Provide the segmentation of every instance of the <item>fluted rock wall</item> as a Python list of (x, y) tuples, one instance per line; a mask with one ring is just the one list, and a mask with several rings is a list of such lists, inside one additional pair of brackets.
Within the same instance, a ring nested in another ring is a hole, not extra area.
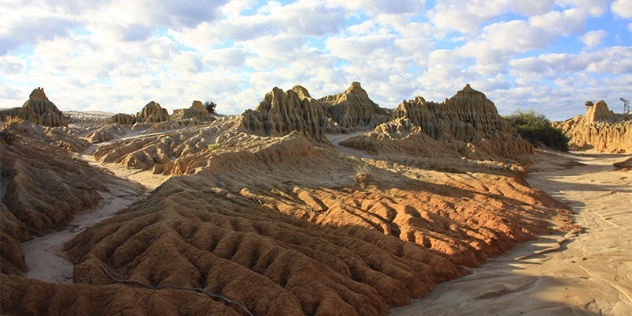
[(359, 83), (354, 82), (345, 92), (315, 100), (304, 87), (298, 85), (285, 92), (276, 87), (266, 95), (259, 105), (254, 111), (248, 109), (243, 115), (243, 126), (249, 131), (263, 135), (282, 136), (294, 131), (308, 134), (321, 141), (323, 133), (335, 134), (342, 133), (348, 133), (358, 130), (366, 130), (375, 127), (381, 123), (388, 121), (389, 115), (388, 110), (381, 108), (370, 99)]
[[(276, 87), (272, 91), (266, 94), (255, 110), (247, 110), (242, 114), (241, 123), (242, 127), (251, 132), (258, 134), (269, 136), (283, 136), (295, 131), (301, 134), (308, 135), (317, 140), (321, 140), (325, 139), (323, 130), (320, 124), (327, 116), (326, 112), (322, 106), (317, 102), (310, 101), (309, 98), (300, 99), (298, 93), (293, 90), (284, 91)], [(307, 92), (299, 88), (295, 88), (304, 96), (310, 96)]]
[(436, 139), (451, 138), (464, 143), (459, 152), (470, 151), (471, 146), (477, 147), (489, 156), (498, 156), (511, 158), (526, 154), (534, 153), (533, 147), (519, 136), (513, 127), (499, 115), (495, 106), (484, 94), (473, 89), (467, 84), (464, 88), (451, 98), (441, 103), (427, 102), (420, 97), (408, 102), (403, 101), (393, 114), (393, 118), (409, 118), (414, 125), (421, 127), (424, 133)]
[(390, 117), (388, 111), (380, 107), (369, 98), (367, 93), (361, 86), (360, 82), (353, 82), (349, 88), (343, 93), (325, 97), (318, 100), (319, 101), (331, 105), (328, 109), (334, 121), (343, 128), (372, 128), (384, 122), (388, 121)]
[(162, 108), (158, 103), (152, 101), (145, 105), (142, 110), (135, 115), (131, 114), (126, 114), (120, 113), (115, 115), (110, 119), (110, 123), (114, 123), (128, 125), (138, 123), (157, 123), (171, 120), (167, 109)]
[(61, 111), (57, 108), (55, 104), (48, 99), (43, 89), (44, 88), (37, 88), (30, 94), (29, 98), (21, 108), (14, 108), (0, 111), (0, 118), (4, 121), (6, 117), (17, 117), (30, 122), (51, 127), (68, 126), (67, 120)]
[(201, 121), (210, 121), (215, 119), (212, 114), (208, 112), (208, 111), (201, 101), (195, 100), (191, 107), (187, 109), (176, 109), (171, 116), (171, 120), (179, 120), (190, 119), (195, 118)]
[(632, 152), (632, 115), (626, 114), (616, 114), (609, 110), (605, 101), (600, 100), (592, 106), (587, 108), (585, 115), (580, 115), (562, 122), (552, 122), (553, 127), (560, 129), (570, 139), (568, 145), (571, 150), (593, 150), (601, 152)]

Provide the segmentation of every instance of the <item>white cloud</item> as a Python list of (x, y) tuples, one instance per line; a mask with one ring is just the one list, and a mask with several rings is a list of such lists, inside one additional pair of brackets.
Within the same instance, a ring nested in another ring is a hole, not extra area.
[[(34, 87), (44, 86), (50, 98), (64, 110), (77, 109), (135, 112), (152, 99), (169, 109), (188, 107), (194, 99), (216, 101), (220, 113), (235, 114), (256, 105), (274, 85), (287, 90), (297, 83), (305, 86), (315, 98), (344, 91), (352, 81), (360, 81), (374, 101), (385, 107), (394, 107), (402, 100), (419, 95), (438, 101), (451, 96), (467, 83), (484, 92), (504, 111), (527, 104), (562, 113), (570, 112), (573, 102), (583, 103), (586, 96), (628, 89), (632, 72), (629, 33), (615, 34), (614, 29), (632, 25), (627, 21), (611, 21), (602, 13), (610, 7), (616, 18), (626, 18), (629, 1), (587, 0), (457, 0), (423, 1), (333, 0), (285, 2), (248, 0), (215, 1), (211, 3), (169, 0), (132, 2), (120, 0), (15, 0), (0, 3), (0, 104), (20, 105)], [(603, 40), (609, 34), (621, 41), (616, 47)], [(586, 32), (586, 25), (599, 25), (603, 31)], [(590, 50), (577, 46), (582, 40)]]
[(25, 62), (20, 59), (16, 57), (10, 56), (0, 57), (0, 74), (5, 75), (13, 75), (20, 74), (25, 66)]
[(587, 15), (584, 11), (573, 8), (561, 12), (557, 11), (553, 11), (543, 15), (531, 17), (529, 20), (529, 24), (547, 31), (552, 32), (557, 35), (569, 35), (575, 33), (579, 33), (584, 30), (587, 19)]
[(438, 3), (431, 11), (431, 20), (438, 28), (445, 31), (454, 30), (464, 33), (475, 33), (479, 31), (480, 27), (483, 23), (494, 19), (505, 13), (517, 13), (528, 17), (545, 14), (552, 10), (556, 0), (545, 0), (535, 1), (513, 0), (446, 0)]
[(612, 0), (557, 0), (556, 4), (567, 7), (572, 8), (576, 8), (580, 10), (584, 11), (590, 14), (591, 16), (596, 17), (601, 16), (606, 9), (607, 9), (608, 5)]
[(370, 35), (362, 36), (333, 37), (326, 40), (326, 47), (330, 50), (332, 54), (341, 58), (351, 61), (358, 59), (365, 59), (365, 57), (370, 55), (377, 50), (381, 50), (390, 46), (390, 42), (394, 39), (394, 36), (382, 33), (375, 33)]
[(632, 0), (615, 0), (611, 5), (611, 9), (614, 14), (622, 18), (631, 18), (632, 16)]
[(550, 54), (543, 54), (537, 57), (529, 57), (510, 61), (510, 66), (519, 71), (536, 73), (553, 78), (558, 75), (579, 72), (591, 72), (601, 74), (617, 74), (632, 73), (632, 47), (626, 47), (619, 46), (615, 47), (610, 47), (594, 52), (581, 52), (577, 54), (562, 53)]
[(600, 45), (603, 39), (607, 37), (607, 33), (605, 31), (601, 30), (596, 30), (598, 31), (591, 31), (587, 33), (582, 37), (582, 41), (584, 42), (587, 47), (594, 47)]

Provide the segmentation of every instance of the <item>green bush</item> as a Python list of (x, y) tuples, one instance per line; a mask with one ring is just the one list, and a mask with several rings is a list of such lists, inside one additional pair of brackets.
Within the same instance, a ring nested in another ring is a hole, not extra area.
[(217, 113), (215, 111), (217, 105), (213, 102), (211, 101), (207, 101), (203, 104), (209, 113), (213, 114)]
[(541, 147), (543, 144), (549, 147), (557, 150), (568, 151), (568, 142), (569, 140), (562, 131), (551, 126), (550, 122), (543, 114), (537, 113), (532, 109), (527, 112), (523, 112), (519, 110), (508, 116), (504, 117), (517, 131), (522, 137), (530, 142), (537, 147)]

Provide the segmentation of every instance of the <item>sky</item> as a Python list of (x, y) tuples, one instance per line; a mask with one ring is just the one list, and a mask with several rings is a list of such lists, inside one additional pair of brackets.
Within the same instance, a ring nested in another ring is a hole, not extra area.
[(553, 120), (561, 120), (585, 113), (585, 102), (603, 99), (614, 112), (622, 112), (623, 104), (618, 98), (632, 99), (632, 0), (326, 0), (268, 1), (246, 0), (0, 0), (0, 108), (21, 106), (35, 87), (44, 87), (48, 97), (63, 111), (82, 110), (135, 113), (151, 100), (170, 110), (190, 107), (193, 100), (216, 102), (219, 114), (238, 114), (256, 107), (265, 94), (275, 87), (287, 90), (298, 84), (304, 86), (315, 99), (342, 92), (354, 81), (360, 82), (373, 101), (386, 108), (396, 108), (401, 101), (421, 96), (427, 100), (440, 102), (452, 96), (468, 83), (475, 89), (485, 93), (503, 115), (531, 109)]

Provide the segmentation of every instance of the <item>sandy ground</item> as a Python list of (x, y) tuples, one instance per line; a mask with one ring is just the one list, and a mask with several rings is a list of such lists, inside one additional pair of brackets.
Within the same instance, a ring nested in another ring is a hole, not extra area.
[(139, 198), (144, 190), (140, 187), (135, 190), (111, 187), (111, 192), (99, 192), (104, 198), (99, 207), (95, 209), (76, 215), (72, 221), (66, 226), (57, 231), (42, 237), (37, 237), (29, 241), (22, 243), (26, 264), (29, 269), (24, 277), (40, 279), (47, 282), (63, 284), (72, 283), (73, 269), (74, 265), (63, 256), (62, 247), (65, 242), (88, 227), (114, 215), (115, 213), (131, 204)]
[(53, 283), (63, 284), (72, 283), (73, 269), (74, 265), (64, 257), (62, 249), (64, 243), (88, 227), (112, 216), (134, 202), (148, 195), (161, 184), (169, 178), (169, 176), (155, 175), (148, 171), (143, 171), (128, 169), (118, 164), (109, 164), (97, 163), (91, 154), (95, 148), (90, 148), (79, 157), (95, 167), (108, 169), (121, 179), (118, 185), (109, 186), (110, 192), (98, 192), (102, 195), (103, 200), (98, 207), (75, 216), (69, 224), (57, 231), (42, 237), (37, 237), (29, 241), (22, 243), (26, 264), (29, 269), (25, 276), (29, 278), (34, 278)]
[(326, 134), (327, 139), (335, 146), (337, 151), (343, 154), (360, 158), (376, 158), (376, 155), (370, 154), (365, 151), (347, 147), (341, 146), (339, 143), (353, 137), (365, 134), (368, 132), (366, 131), (358, 131), (353, 133), (345, 134)]
[[(545, 160), (540, 165), (540, 171), (531, 173), (526, 181), (572, 207), (576, 214), (576, 223), (585, 227), (585, 231), (579, 235), (547, 236), (521, 245), (509, 253), (497, 258), (463, 278), (440, 284), (430, 295), (407, 306), (393, 309), (391, 315), (401, 316), (424, 315), (632, 315), (632, 171), (615, 171), (611, 163), (627, 159), (630, 155), (565, 154), (560, 157), (548, 154), (538, 157)], [(564, 163), (572, 158), (585, 165)], [(566, 165), (570, 169), (562, 170), (548, 167)]]

